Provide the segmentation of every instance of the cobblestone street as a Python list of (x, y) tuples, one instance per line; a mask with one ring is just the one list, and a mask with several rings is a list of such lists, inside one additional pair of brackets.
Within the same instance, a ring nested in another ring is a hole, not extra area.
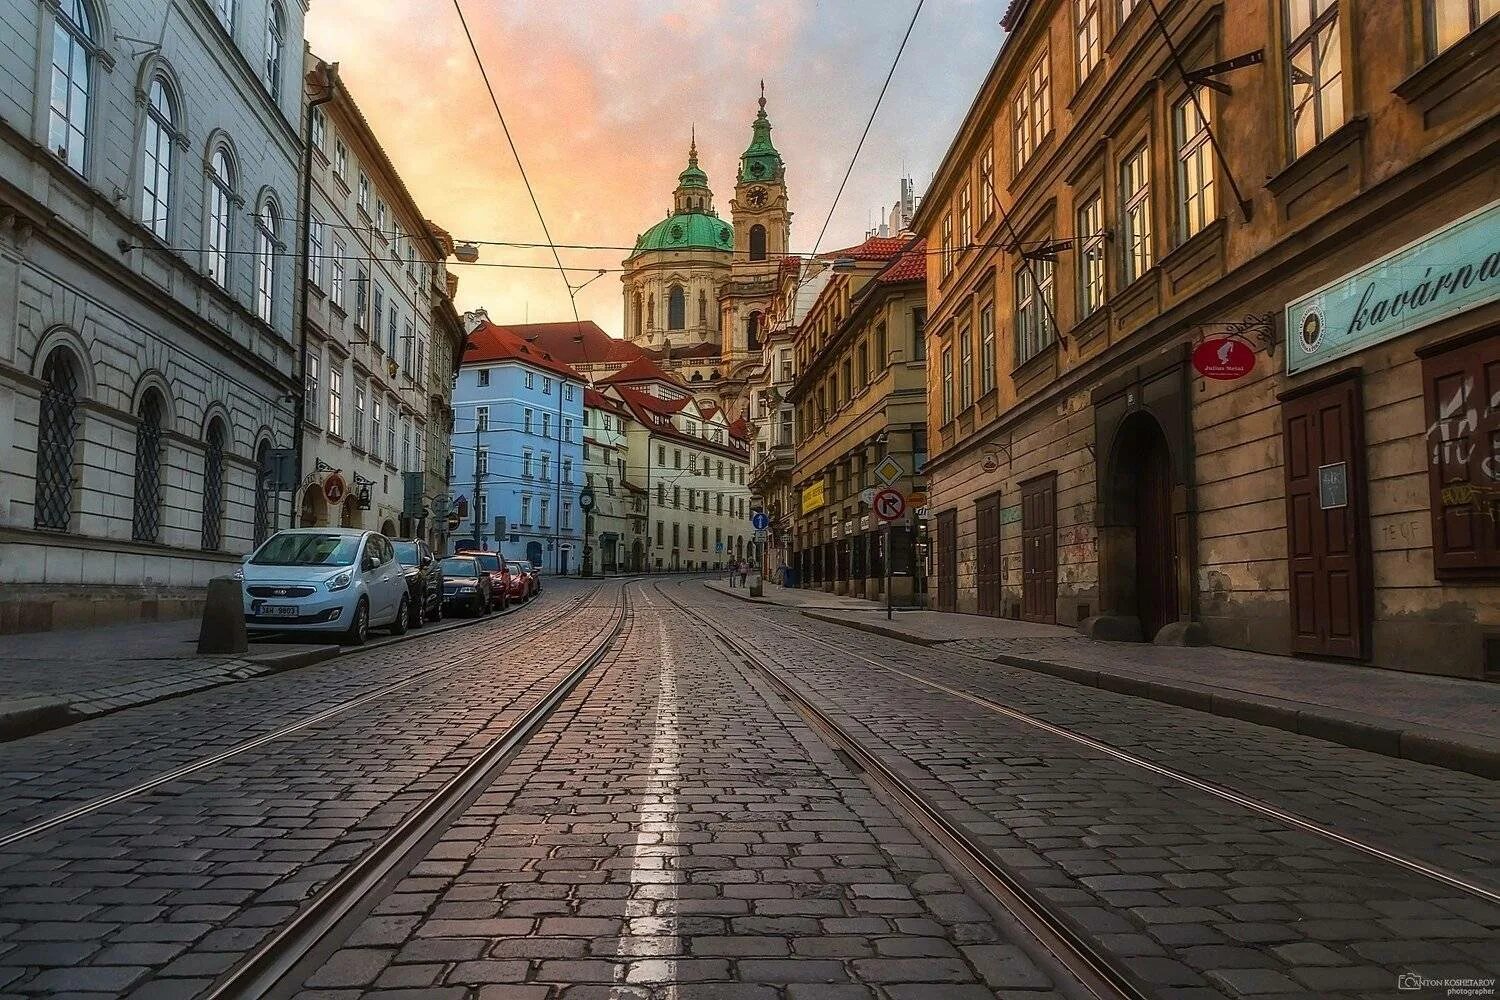
[[(541, 602), (468, 629), (422, 635), (303, 669), (153, 703), (0, 745), (0, 778), (8, 806), (0, 830), (0, 995), (7, 997), (353, 997), (852, 1000), (1034, 996), (1396, 996), (1398, 975), (1492, 981), (1500, 915), (1500, 796), (1493, 781), (1068, 682), (731, 599), (692, 579), (555, 583)], [(886, 769), (912, 796), (894, 795), (870, 768)], [(1016, 893), (994, 890), (987, 865)]]

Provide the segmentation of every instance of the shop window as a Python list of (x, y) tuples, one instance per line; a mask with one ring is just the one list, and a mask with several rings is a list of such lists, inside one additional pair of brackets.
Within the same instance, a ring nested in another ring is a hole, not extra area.
[(1500, 330), (1479, 341), (1423, 357), (1423, 376), (1426, 413), (1425, 453), (1429, 476), (1435, 573), (1439, 578), (1500, 576), (1500, 452), (1495, 448), (1500, 436)]

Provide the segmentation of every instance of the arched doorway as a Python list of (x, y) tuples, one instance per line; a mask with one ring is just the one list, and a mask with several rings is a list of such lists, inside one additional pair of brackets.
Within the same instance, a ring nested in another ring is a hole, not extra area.
[(328, 513), (327, 504), (321, 485), (312, 484), (304, 492), (301, 503), (298, 524), (301, 527), (327, 526)]
[(396, 522), (391, 519), (386, 519), (383, 523), (381, 529), (381, 533), (387, 537), (394, 538), (398, 537), (398, 528)]
[(527, 555), (526, 559), (536, 567), (541, 568), (543, 548), (539, 541), (532, 541), (527, 544), (526, 551)]
[(345, 498), (342, 505), (340, 523), (343, 528), (358, 528), (360, 520), (357, 498), (352, 494)]
[(1117, 434), (1111, 462), (1111, 498), (1116, 524), (1133, 535), (1133, 544), (1119, 546), (1116, 554), (1131, 557), (1133, 572), (1127, 574), (1121, 565), (1122, 582), (1133, 583), (1135, 610), (1145, 640), (1150, 642), (1164, 625), (1179, 620), (1179, 605), (1176, 540), (1173, 512), (1173, 478), (1171, 454), (1167, 439), (1156, 419), (1147, 412), (1137, 412), (1125, 420)]
[(632, 543), (630, 569), (634, 572), (639, 572), (643, 569), (644, 561), (643, 544), (638, 538)]

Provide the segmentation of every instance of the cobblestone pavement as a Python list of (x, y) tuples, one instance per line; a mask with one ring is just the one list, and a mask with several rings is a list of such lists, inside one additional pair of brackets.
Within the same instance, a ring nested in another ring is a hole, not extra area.
[(1435, 977), (1495, 977), (1500, 907), (1188, 788), (808, 642), (812, 636), (863, 652), (915, 674), (980, 694), (1157, 762), (1223, 785), (1427, 861), (1494, 888), (1500, 884), (1500, 786), (1496, 782), (1068, 683), (1042, 675), (899, 643), (737, 602), (699, 588), (682, 587), (679, 595), (740, 634), (750, 634), (822, 707), (916, 783), (1026, 881), (1049, 897), (1093, 938), (1165, 995), (1395, 996), (1396, 974), (1408, 970)]
[(725, 1000), (924, 1000), (1055, 996), (1051, 977), (1003, 934), (989, 913), (778, 699), (727, 659), (717, 644), (646, 591), (636, 604), (630, 635), (513, 764), (314, 973), (296, 995), (313, 1000), (397, 996), (496, 1000), (697, 998)]

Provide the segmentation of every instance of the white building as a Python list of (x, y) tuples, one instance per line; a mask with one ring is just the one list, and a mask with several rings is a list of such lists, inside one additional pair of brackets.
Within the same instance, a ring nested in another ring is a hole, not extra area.
[(592, 571), (605, 573), (626, 571), (639, 572), (644, 565), (644, 489), (631, 483), (629, 477), (631, 461), (629, 428), (633, 420), (630, 411), (621, 400), (605, 396), (593, 389), (585, 391), (585, 418), (583, 453), (586, 485), (593, 497), (593, 509), (586, 514), (585, 539)]
[[(347, 88), (337, 82), (336, 69), (308, 55), (308, 73), (333, 81), (331, 100), (311, 110), (312, 180), (304, 455), (298, 517), (299, 525), (338, 525), (379, 530), (394, 537), (421, 534), (442, 551), (445, 525), (421, 514), (445, 487), (444, 478), (424, 476), (434, 456), (444, 465), (450, 449), (452, 379), (464, 339), (462, 323), (450, 301), (454, 284), (443, 263), (452, 250), (450, 237), (425, 219)], [(404, 512), (405, 484), (414, 475), (413, 508)]]
[(286, 514), (258, 484), (258, 460), (270, 447), (291, 445), (294, 302), (304, 4), (280, 0), (104, 2), (100, 0), (0, 0), (4, 86), (0, 90), (0, 633), (189, 612), (210, 577), (228, 572), (253, 542)]

